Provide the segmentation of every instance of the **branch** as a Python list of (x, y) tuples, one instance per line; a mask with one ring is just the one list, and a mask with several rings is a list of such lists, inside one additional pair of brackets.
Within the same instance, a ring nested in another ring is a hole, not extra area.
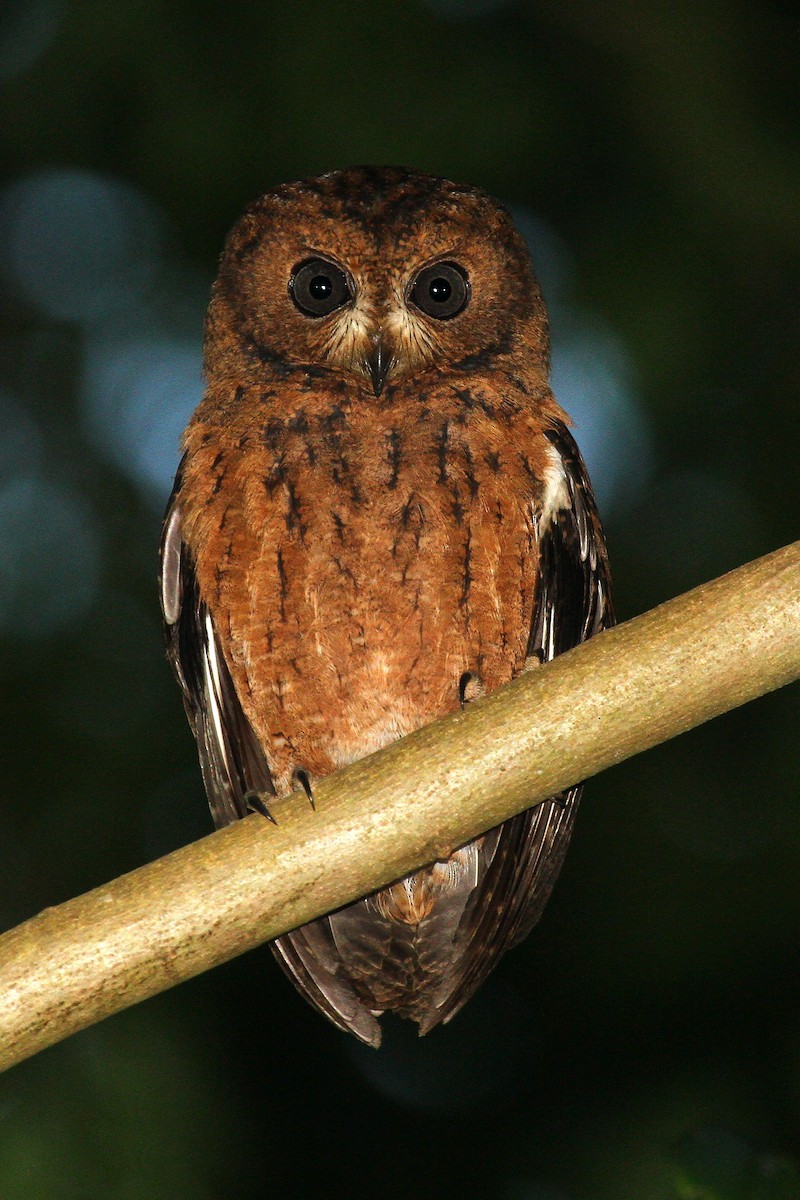
[(798, 542), (682, 596), (596, 638), (488, 696), (315, 784), (316, 813), (298, 794), (275, 803), (276, 827), (257, 814), (38, 916), (0, 937), (0, 1070), (10, 1066), (78, 1030), (397, 879), (568, 786), (800, 676), (800, 546)]

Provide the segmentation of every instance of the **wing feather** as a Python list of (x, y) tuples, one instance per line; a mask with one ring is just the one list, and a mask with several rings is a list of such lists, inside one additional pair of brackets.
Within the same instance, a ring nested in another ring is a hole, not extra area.
[(180, 471), (167, 509), (161, 543), (161, 596), (167, 655), (180, 685), (189, 722), (197, 742), (203, 779), (215, 824), (222, 826), (248, 814), (247, 793), (251, 791), (270, 794), (274, 792), (268, 766), (262, 749), (239, 703), (207, 606), (200, 597), (191, 557), (182, 539), (179, 502)]
[[(563, 864), (582, 790), (579, 784), (501, 825), (496, 848), (455, 939), (449, 988), (443, 986), (420, 1026), (422, 1032), (455, 1015), (477, 989), (506, 950), (521, 941), (539, 920)], [(528, 658), (544, 663), (615, 623), (604, 537), (583, 458), (565, 423), (558, 421), (546, 432), (563, 470), (567, 502), (540, 517), (538, 580), (528, 648)]]

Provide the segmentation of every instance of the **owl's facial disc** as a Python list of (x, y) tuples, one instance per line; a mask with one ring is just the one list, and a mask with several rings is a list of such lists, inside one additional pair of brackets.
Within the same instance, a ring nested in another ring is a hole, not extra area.
[(295, 264), (288, 282), (288, 292), (296, 309), (320, 328), (314, 339), (320, 356), (331, 364), (368, 376), (377, 397), (390, 376), (407, 375), (432, 364), (443, 347), (436, 326), (457, 317), (470, 303), (471, 287), (466, 268), (449, 258), (431, 262), (414, 271), (409, 278), (394, 278), (380, 286), (368, 274), (357, 281), (346, 268), (323, 254), (315, 254)]
[(549, 367), (548, 319), (524, 243), (504, 208), (479, 191), (417, 173), (393, 168), (356, 168), (280, 187), (254, 201), (231, 232), (215, 284), (207, 324), (205, 364), (209, 378), (260, 381), (274, 371), (327, 369), (350, 377), (342, 381), (359, 391), (391, 391), (395, 383), (409, 383), (447, 369), (470, 371), (523, 361), (526, 376), (546, 384)]

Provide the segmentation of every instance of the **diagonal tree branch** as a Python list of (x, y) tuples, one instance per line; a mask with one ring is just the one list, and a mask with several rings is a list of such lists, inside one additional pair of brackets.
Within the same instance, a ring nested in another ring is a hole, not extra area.
[(255, 815), (30, 920), (0, 937), (0, 1069), (6, 1068), (74, 1032), (406, 874), (559, 790), (800, 676), (800, 545), (799, 541), (682, 596), (596, 638), (496, 692), (320, 782), (315, 788), (316, 813), (298, 794), (274, 805), (277, 827)]

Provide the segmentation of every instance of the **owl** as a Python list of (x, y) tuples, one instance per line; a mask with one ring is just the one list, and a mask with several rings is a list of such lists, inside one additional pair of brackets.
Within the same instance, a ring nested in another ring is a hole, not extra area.
[[(301, 787), (313, 802), (315, 781), (555, 657), (614, 622), (605, 544), (584, 462), (549, 386), (549, 321), (525, 246), (505, 209), (481, 191), (409, 169), (353, 168), (278, 187), (250, 205), (227, 238), (207, 317), (204, 362), (207, 390), (188, 426), (162, 537), (162, 602), (169, 658), (182, 690), (214, 821), (222, 827)], [(522, 940), (539, 918), (561, 867), (581, 792), (575, 786), (381, 891), (276, 939), (273, 952), (301, 994), (333, 1023), (374, 1047), (380, 1043), (379, 1017), (387, 1010), (414, 1020), (422, 1035), (459, 1011), (507, 949)]]

